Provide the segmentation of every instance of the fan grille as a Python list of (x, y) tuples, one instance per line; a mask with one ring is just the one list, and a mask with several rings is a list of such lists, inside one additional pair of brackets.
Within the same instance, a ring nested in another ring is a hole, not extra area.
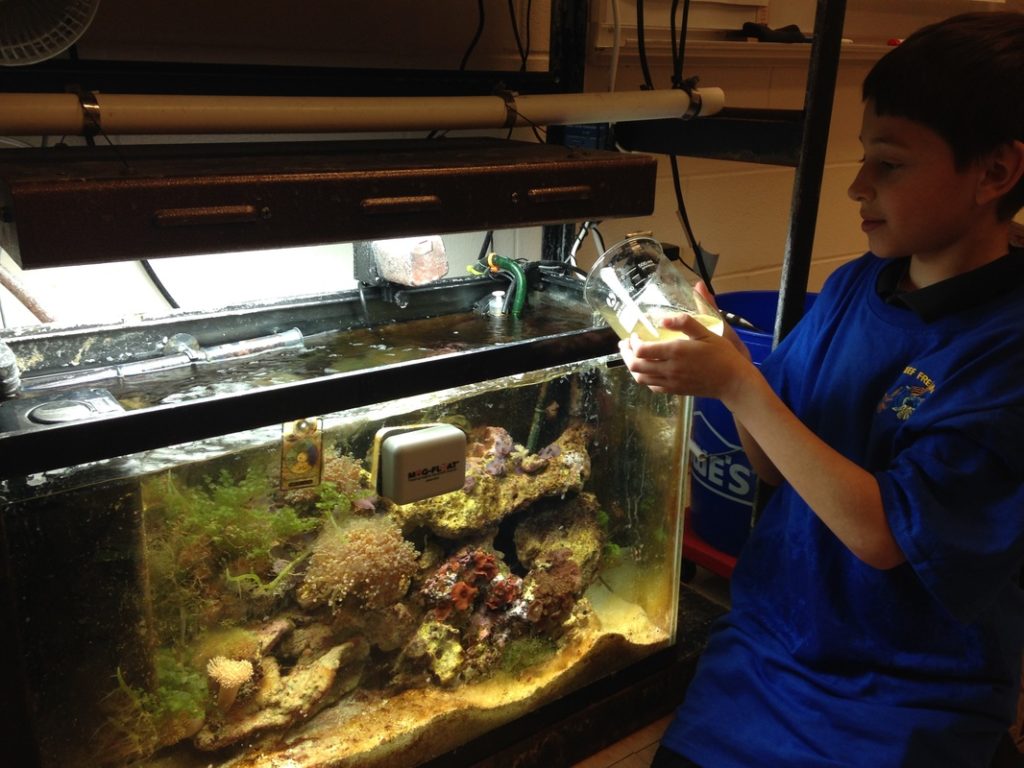
[(11, 66), (32, 64), (48, 59), (64, 51), (77, 41), (92, 22), (100, 0), (0, 0), (0, 65)]

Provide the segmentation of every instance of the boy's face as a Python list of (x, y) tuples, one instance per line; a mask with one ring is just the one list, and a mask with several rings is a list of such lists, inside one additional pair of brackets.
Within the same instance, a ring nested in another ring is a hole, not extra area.
[(957, 171), (952, 150), (945, 140), (925, 125), (906, 118), (876, 115), (872, 102), (865, 105), (860, 139), (864, 149), (862, 166), (847, 193), (859, 204), (863, 231), (867, 234), (870, 250), (880, 257), (891, 258), (911, 255), (927, 261), (954, 259), (966, 257), (974, 228), (978, 226), (979, 218), (974, 193), (980, 172), (978, 163)]

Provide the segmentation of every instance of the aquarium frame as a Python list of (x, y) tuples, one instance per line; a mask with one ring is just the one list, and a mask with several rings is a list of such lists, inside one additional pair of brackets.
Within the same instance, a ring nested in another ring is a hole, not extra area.
[(450, 388), (599, 358), (617, 353), (617, 338), (610, 328), (593, 328), (540, 338), (507, 343), (501, 346), (454, 352), (420, 360), (392, 364), (361, 371), (332, 374), (311, 380), (274, 385), (250, 391), (154, 407), (26, 431), (0, 434), (0, 453), (5, 457), (0, 468), (0, 481), (228, 434)]

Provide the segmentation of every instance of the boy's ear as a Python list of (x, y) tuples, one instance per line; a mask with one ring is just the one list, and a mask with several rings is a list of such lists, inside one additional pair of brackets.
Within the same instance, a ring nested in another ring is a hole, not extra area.
[(982, 162), (984, 172), (977, 190), (977, 202), (982, 205), (1001, 198), (1012, 190), (1024, 175), (1024, 141), (1016, 140), (1001, 145), (990, 153)]

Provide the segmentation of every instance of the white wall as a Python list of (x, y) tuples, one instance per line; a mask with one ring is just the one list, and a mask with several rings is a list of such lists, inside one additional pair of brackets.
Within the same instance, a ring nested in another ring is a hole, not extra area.
[[(210, 310), (274, 298), (330, 293), (358, 287), (353, 274), (352, 244), (337, 243), (320, 246), (163, 258), (150, 261), (151, 267), (182, 310)], [(58, 325), (116, 322), (143, 316), (163, 316), (172, 310), (137, 260), (94, 265), (20, 270), (8, 254), (0, 250), (0, 267), (16, 278)], [(485, 233), (443, 234), (451, 278), (468, 274), (465, 269), (477, 259)], [(540, 228), (495, 231), (492, 249), (501, 254), (539, 254), (541, 234)], [(6, 329), (38, 323), (32, 313), (7, 290), (0, 286), (0, 310)]]
[[(867, 242), (860, 230), (856, 206), (845, 194), (856, 173), (862, 153), (858, 138), (861, 115), (860, 84), (874, 62), (888, 50), (885, 40), (907, 36), (915, 28), (960, 12), (984, 10), (1024, 10), (1024, 1), (982, 2), (970, 0), (848, 0), (843, 36), (853, 40), (843, 48), (833, 109), (809, 284), (815, 291), (834, 267), (862, 253)], [(791, 168), (680, 157), (682, 186), (689, 218), (702, 248), (720, 255), (714, 283), (717, 291), (778, 289), (788, 227), (794, 174)], [(698, 41), (687, 44), (684, 76), (700, 75), (700, 85), (724, 87), (729, 106), (799, 109), (803, 106), (809, 45)], [(678, 243), (686, 242), (678, 221), (670, 169), (666, 158), (659, 161), (657, 206), (653, 216), (640, 220), (614, 220), (601, 225), (606, 241), (612, 242), (631, 230), (653, 230), (660, 239)], [(795, 22), (804, 32), (813, 30), (814, 0), (770, 0), (769, 27), (776, 28)], [(622, 52), (616, 81), (616, 91), (639, 87), (643, 79), (634, 46)], [(606, 89), (609, 80), (610, 50), (594, 50), (588, 66), (588, 89)], [(649, 62), (655, 87), (667, 87), (670, 81), (670, 62), (667, 50), (649, 51)]]

